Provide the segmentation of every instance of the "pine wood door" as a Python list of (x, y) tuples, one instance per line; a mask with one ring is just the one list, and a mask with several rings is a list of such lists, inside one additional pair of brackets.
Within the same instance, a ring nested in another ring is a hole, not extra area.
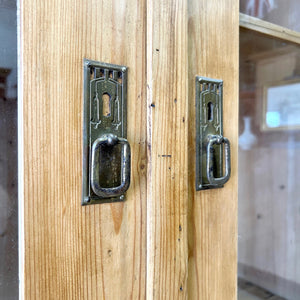
[[(25, 0), (19, 2), (19, 85), (20, 171), (20, 295), (25, 299), (236, 299), (237, 181), (238, 63), (238, 0), (232, 0), (180, 0), (155, 1), (151, 0), (85, 0)], [(81, 206), (83, 95), (83, 58), (128, 66), (128, 126), (127, 138), (131, 146), (131, 184), (124, 203)], [(195, 192), (195, 78), (196, 74), (224, 80), (224, 134), (231, 142), (232, 172), (231, 179), (223, 189)]]

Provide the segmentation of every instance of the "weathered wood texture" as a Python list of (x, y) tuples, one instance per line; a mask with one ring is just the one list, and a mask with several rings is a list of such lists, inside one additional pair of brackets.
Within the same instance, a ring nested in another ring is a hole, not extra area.
[(188, 288), (189, 299), (236, 299), (237, 223), (237, 184), (238, 108), (238, 60), (239, 52), (238, 35), (238, 1), (234, 0), (227, 1), (221, 0), (217, 2), (213, 1), (195, 1), (189, 1), (188, 52), (189, 56), (189, 87), (194, 87), (196, 74), (204, 76), (224, 80), (223, 94), (224, 134), (231, 141), (231, 162), (232, 170), (231, 179), (225, 185), (223, 189), (195, 192), (195, 185), (195, 92), (194, 88), (189, 88), (189, 214), (189, 255)]
[(187, 297), (187, 285), (188, 253), (187, 244), (188, 174), (188, 158), (187, 154), (188, 142), (188, 104), (187, 81), (188, 77), (187, 40), (187, 1), (170, 0), (166, 1), (154, 1), (148, 0), (147, 5), (147, 64), (148, 120), (149, 124), (148, 131), (149, 152), (147, 216), (147, 252), (147, 293), (148, 299), (178, 299)]
[[(146, 10), (145, 1), (122, 0), (118, 1), (57, 1), (46, 1), (26, 0), (20, 2), (21, 20), (21, 75), (24, 110), (24, 230), (25, 260), (24, 277), (26, 299), (136, 299), (145, 297), (146, 233), (146, 95), (145, 85), (146, 79), (145, 34)], [(82, 133), (83, 58), (129, 66), (128, 93), (128, 140), (131, 146), (132, 156), (132, 179), (126, 202), (122, 203), (98, 205), (81, 207)]]

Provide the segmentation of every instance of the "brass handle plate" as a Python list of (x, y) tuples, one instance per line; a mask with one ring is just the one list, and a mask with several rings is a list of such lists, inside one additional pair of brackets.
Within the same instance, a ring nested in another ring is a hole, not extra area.
[[(230, 149), (230, 144), (228, 139), (223, 136), (223, 110), (222, 106), (223, 96), (223, 81), (214, 79), (197, 76), (196, 79), (196, 134), (196, 190), (210, 189), (223, 187), (225, 183), (229, 180), (231, 172)], [(223, 144), (225, 147), (224, 155), (225, 157), (225, 175), (223, 175)]]
[(83, 176), (82, 205), (122, 201), (125, 199), (125, 193), (129, 187), (130, 183), (130, 167), (131, 161), (130, 146), (127, 139), (127, 67), (110, 64), (84, 59), (84, 113), (83, 136)]

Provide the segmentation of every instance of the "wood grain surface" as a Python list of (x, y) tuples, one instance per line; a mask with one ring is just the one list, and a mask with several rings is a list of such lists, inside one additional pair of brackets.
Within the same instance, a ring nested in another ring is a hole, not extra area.
[(213, 1), (189, 1), (189, 24), (188, 28), (189, 56), (189, 87), (194, 86), (195, 76), (199, 75), (223, 80), (223, 123), (224, 134), (231, 142), (231, 164), (232, 170), (230, 179), (222, 189), (195, 192), (195, 112), (195, 89), (189, 89), (189, 216), (189, 258), (188, 283), (189, 299), (236, 299), (237, 223), (237, 163), (238, 131), (238, 62), (239, 52), (238, 1), (234, 0), (227, 1), (221, 0), (217, 2)]
[(299, 44), (300, 42), (300, 33), (296, 31), (265, 21), (242, 13), (240, 13), (239, 16), (239, 21), (240, 27), (241, 27), (253, 30), (264, 34), (277, 39), (282, 39), (290, 42)]
[[(236, 295), (236, 234), (237, 178), (238, 4), (238, 0), (202, 1), (191, 0), (141, 1), (126, 0), (50, 1), (24, 0), (21, 4), (21, 73), (24, 125), (24, 294), (27, 299), (234, 299)], [(132, 179), (126, 202), (81, 207), (82, 105), (83, 57), (101, 61), (129, 66), (128, 89), (128, 138), (132, 152)], [(232, 178), (222, 190), (195, 192), (195, 108), (194, 82), (196, 74), (224, 80), (224, 134), (230, 139), (232, 148)]]
[[(21, 20), (21, 74), (24, 111), (24, 232), (25, 236), (24, 287), (25, 299), (145, 299), (146, 235), (146, 83), (145, 28), (145, 1), (122, 0), (118, 1), (70, 1), (48, 0), (44, 1), (26, 0), (20, 2)], [(126, 202), (81, 207), (82, 140), (83, 58), (128, 66), (128, 140), (131, 146), (132, 156), (132, 179)]]
[(188, 255), (187, 240), (188, 176), (188, 98), (187, 81), (188, 77), (187, 36), (187, 1), (169, 0), (165, 1), (147, 1), (147, 65), (148, 121), (148, 139), (149, 143), (147, 217), (147, 299), (182, 299), (187, 298)]

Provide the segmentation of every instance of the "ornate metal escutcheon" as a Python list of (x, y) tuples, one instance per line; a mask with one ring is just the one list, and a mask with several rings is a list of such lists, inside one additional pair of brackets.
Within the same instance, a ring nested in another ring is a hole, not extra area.
[[(197, 76), (196, 79), (196, 135), (196, 190), (210, 189), (223, 187), (224, 184), (229, 180), (231, 171), (230, 152), (230, 144), (228, 139), (223, 136), (223, 113), (222, 108), (223, 86), (223, 81)], [(223, 176), (223, 145), (224, 143), (225, 169), (225, 173)]]
[(131, 157), (130, 146), (126, 138), (127, 128), (127, 68), (124, 66), (115, 65), (84, 59), (84, 113), (83, 136), (83, 178), (82, 205), (122, 201), (125, 199), (125, 193), (129, 187), (130, 183), (130, 171)]

